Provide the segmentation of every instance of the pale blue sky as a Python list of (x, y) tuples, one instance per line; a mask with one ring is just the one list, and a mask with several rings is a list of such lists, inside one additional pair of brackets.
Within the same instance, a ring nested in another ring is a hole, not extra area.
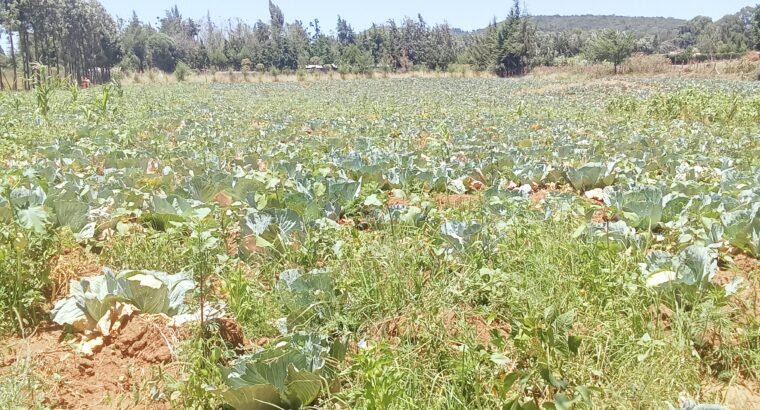
[[(451, 26), (471, 30), (484, 27), (495, 16), (500, 19), (507, 15), (512, 0), (468, 0), (464, 1), (444, 0), (373, 0), (274, 0), (282, 9), (288, 22), (298, 19), (307, 22), (317, 17), (325, 31), (334, 30), (338, 13), (357, 29), (367, 28), (374, 22), (383, 22), (391, 18), (399, 20), (405, 16), (415, 17), (419, 12), (427, 22), (432, 24), (447, 21)], [(612, 14), (632, 16), (662, 16), (688, 19), (698, 15), (706, 15), (716, 19), (739, 10), (760, 0), (608, 0), (525, 0), (525, 6), (530, 14)], [(143, 21), (155, 22), (156, 17), (163, 16), (166, 9), (177, 3), (183, 16), (194, 18), (205, 16), (207, 9), (214, 20), (221, 21), (230, 18), (239, 18), (251, 22), (268, 19), (268, 0), (119, 0), (100, 0), (110, 12), (126, 19), (135, 10)]]

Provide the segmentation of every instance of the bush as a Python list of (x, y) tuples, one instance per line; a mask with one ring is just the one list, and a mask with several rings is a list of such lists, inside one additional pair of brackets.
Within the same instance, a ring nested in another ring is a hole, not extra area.
[(748, 58), (742, 58), (728, 63), (725, 68), (725, 73), (730, 74), (738, 74), (742, 75), (754, 73), (758, 68), (758, 64), (750, 59)]
[(252, 68), (252, 63), (250, 59), (246, 58), (245, 58), (241, 60), (241, 71), (244, 73), (250, 72)]
[(140, 68), (140, 62), (138, 58), (133, 54), (129, 54), (129, 55), (123, 58), (119, 66), (123, 71), (128, 72), (137, 72)]
[(180, 61), (177, 65), (174, 72), (174, 75), (178, 82), (182, 82), (185, 81), (191, 72), (192, 71), (190, 67), (186, 64), (185, 63)]
[(341, 78), (345, 80), (347, 75), (348, 73), (349, 75), (350, 67), (342, 63), (338, 69), (338, 73), (340, 74)]

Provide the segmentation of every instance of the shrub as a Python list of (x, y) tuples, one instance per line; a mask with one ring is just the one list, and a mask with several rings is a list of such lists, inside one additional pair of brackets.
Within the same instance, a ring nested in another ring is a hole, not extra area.
[(250, 59), (246, 58), (245, 58), (241, 60), (241, 71), (244, 73), (250, 72), (252, 68), (252, 63)]
[(191, 72), (192, 71), (190, 67), (185, 63), (180, 61), (177, 65), (174, 72), (174, 75), (178, 82), (182, 82), (185, 81)]
[(338, 69), (338, 71), (341, 77), (341, 79), (345, 80), (347, 75), (348, 74), (350, 70), (349, 66), (342, 64)]

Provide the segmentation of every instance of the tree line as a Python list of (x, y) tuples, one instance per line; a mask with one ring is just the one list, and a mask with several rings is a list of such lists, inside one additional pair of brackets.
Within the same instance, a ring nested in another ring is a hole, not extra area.
[(8, 49), (0, 48), (0, 88), (30, 87), (36, 64), (45, 65), (58, 74), (80, 80), (86, 76), (96, 82), (109, 80), (113, 67), (129, 72), (142, 72), (153, 69), (172, 72), (178, 68), (199, 70), (292, 71), (311, 65), (328, 65), (360, 73), (377, 70), (404, 71), (422, 67), (432, 70), (449, 70), (456, 66), (496, 72), (501, 75), (518, 74), (533, 66), (567, 64), (574, 59), (610, 62), (616, 67), (632, 53), (674, 53), (714, 55), (760, 49), (760, 8), (749, 7), (716, 21), (706, 17), (696, 17), (674, 29), (634, 33), (611, 30), (580, 30), (540, 31), (532, 18), (524, 13), (516, 0), (504, 21), (492, 21), (486, 29), (469, 33), (454, 29), (445, 23), (430, 25), (420, 15), (399, 21), (389, 20), (360, 32), (339, 15), (334, 29), (327, 31), (319, 20), (287, 22), (283, 11), (270, 0), (268, 21), (259, 20), (252, 24), (240, 19), (217, 23), (208, 16), (200, 19), (185, 18), (176, 5), (154, 24), (141, 21), (135, 12), (129, 20), (113, 18), (97, 0), (0, 0), (0, 37)]

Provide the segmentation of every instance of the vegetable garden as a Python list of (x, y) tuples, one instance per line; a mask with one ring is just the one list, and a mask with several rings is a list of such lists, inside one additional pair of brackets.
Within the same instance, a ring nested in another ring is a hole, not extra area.
[(0, 369), (0, 407), (65, 408), (462, 408), (696, 408), (709, 402), (740, 409), (760, 405), (760, 142), (758, 85), (754, 82), (665, 79), (586, 80), (461, 78), (404, 79), (256, 84), (109, 85), (80, 90), (48, 81), (29, 94), (0, 94), (0, 325), (5, 342)]

